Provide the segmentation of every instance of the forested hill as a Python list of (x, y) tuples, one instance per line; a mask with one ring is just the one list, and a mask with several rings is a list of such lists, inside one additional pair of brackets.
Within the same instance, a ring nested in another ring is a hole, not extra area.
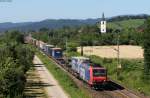
[(108, 18), (107, 20), (110, 22), (114, 22), (127, 20), (136, 19), (148, 19), (150, 16), (150, 15), (144, 14), (140, 14), (138, 15), (121, 15), (113, 17)]
[(46, 19), (48, 20), (44, 20), (39, 22), (34, 22), (18, 23), (0, 23), (0, 31), (11, 30), (15, 30), (13, 29), (17, 30), (26, 31), (35, 30), (39, 30), (41, 28), (47, 28), (51, 29), (60, 28), (66, 26), (74, 26), (87, 25), (91, 25), (95, 24), (98, 20), (99, 19), (88, 19), (84, 20), (70, 19), (61, 19), (57, 20), (53, 19)]
[[(99, 21), (101, 20), (99, 19), (87, 19), (83, 20), (77, 19), (58, 19), (60, 20), (52, 19), (46, 19), (48, 20), (44, 20), (39, 22), (31, 22), (15, 23), (8, 22), (6, 23), (0, 23), (0, 31), (3, 32), (1, 31), (12, 30), (19, 30), (23, 31), (38, 30), (41, 28), (45, 27), (46, 28), (53, 29), (60, 28), (66, 26), (74, 26), (87, 25), (91, 25), (95, 24)], [(127, 15), (117, 16), (105, 19), (109, 22), (114, 22), (127, 20), (132, 19), (146, 19), (150, 16), (145, 14), (141, 14), (139, 15)]]

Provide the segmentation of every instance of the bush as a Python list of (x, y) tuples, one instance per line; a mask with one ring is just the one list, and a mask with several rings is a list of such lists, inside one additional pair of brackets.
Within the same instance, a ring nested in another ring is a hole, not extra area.
[(103, 63), (112, 63), (112, 59), (106, 58), (104, 58), (103, 61)]
[[(22, 98), (23, 92), (25, 85), (26, 79), (25, 74), (28, 69), (29, 71), (29, 69), (32, 64), (33, 57), (34, 55), (33, 51), (24, 45), (23, 44), (23, 43), (19, 41), (21, 41), (20, 34), (18, 36), (18, 33), (14, 33), (10, 34), (6, 34), (10, 36), (4, 36), (4, 39), (7, 39), (7, 43), (5, 44), (5, 40), (0, 43), (4, 43), (4, 44), (1, 45), (0, 52), (0, 96), (2, 96), (4, 98)], [(8, 39), (12, 38), (11, 41)], [(15, 35), (12, 35), (13, 34)], [(6, 37), (8, 38), (5, 38)]]
[(146, 23), (146, 29), (144, 33), (144, 37), (143, 35), (144, 39), (144, 45), (143, 43), (144, 51), (144, 74), (146, 75), (143, 75), (147, 77), (145, 78), (150, 78), (150, 19), (148, 19)]

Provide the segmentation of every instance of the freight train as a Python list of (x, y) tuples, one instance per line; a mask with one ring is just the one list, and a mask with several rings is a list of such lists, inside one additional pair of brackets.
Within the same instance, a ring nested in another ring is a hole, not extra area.
[[(70, 60), (70, 68), (68, 69), (71, 69), (71, 73), (77, 77), (81, 79), (85, 82), (92, 87), (99, 86), (100, 86), (106, 83), (107, 81), (107, 72), (106, 68), (105, 68), (98, 64), (92, 63), (89, 58), (80, 56), (76, 57), (71, 57)], [(57, 48), (53, 46), (55, 45), (48, 45), (48, 44), (38, 40), (31, 38), (26, 39), (28, 40), (27, 42), (32, 44), (38, 48), (42, 51), (48, 56), (57, 61), (62, 63), (62, 61), (64, 65), (65, 61), (63, 57), (63, 50), (61, 48)]]

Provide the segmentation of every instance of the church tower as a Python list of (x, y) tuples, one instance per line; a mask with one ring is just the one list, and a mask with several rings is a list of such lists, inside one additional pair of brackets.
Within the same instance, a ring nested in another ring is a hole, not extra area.
[(103, 12), (102, 16), (101, 25), (101, 33), (106, 33), (106, 22), (105, 17)]

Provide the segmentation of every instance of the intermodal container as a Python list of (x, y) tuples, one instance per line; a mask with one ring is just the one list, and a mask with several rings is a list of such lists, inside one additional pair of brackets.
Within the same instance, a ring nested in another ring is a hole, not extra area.
[(50, 56), (52, 56), (52, 50), (51, 49), (55, 46), (51, 45), (46, 45), (46, 53)]
[(86, 62), (88, 63), (89, 62), (89, 58), (83, 57), (72, 57), (71, 60), (71, 66), (72, 70), (73, 70), (77, 73), (79, 73), (80, 69), (81, 63)]
[(51, 55), (52, 57), (57, 59), (62, 58), (63, 55), (62, 50), (61, 48), (51, 48)]
[(90, 63), (81, 63), (79, 75), (80, 78), (87, 82), (90, 80)]

